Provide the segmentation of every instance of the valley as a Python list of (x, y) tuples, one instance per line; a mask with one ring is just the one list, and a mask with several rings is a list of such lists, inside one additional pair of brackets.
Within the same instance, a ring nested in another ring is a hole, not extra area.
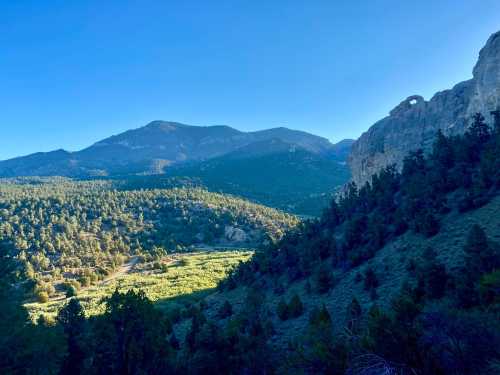
[[(102, 314), (104, 310), (103, 299), (112, 295), (115, 290), (123, 293), (129, 290), (139, 290), (144, 291), (147, 297), (153, 301), (158, 308), (167, 310), (180, 309), (187, 304), (195, 303), (212, 292), (219, 282), (235, 267), (241, 262), (248, 261), (254, 252), (247, 249), (218, 250), (196, 249), (192, 252), (181, 254), (177, 253), (151, 262), (139, 262), (139, 257), (134, 257), (100, 282), (96, 284), (79, 289), (77, 295), (88, 316)], [(66, 296), (66, 292), (62, 289), (59, 293), (55, 293), (47, 302), (29, 302), (24, 305), (30, 314), (31, 318), (35, 321), (42, 315), (47, 319), (52, 320), (56, 317), (59, 311), (71, 298)]]
[[(116, 10), (112, 1), (89, 12), (87, 1), (62, 10), (49, 8), (58, 18), (36, 22), (44, 6), (32, 12), (15, 3), (6, 15), (13, 24), (6, 46), (13, 31), (35, 28), (7, 50), (6, 85), (22, 81), (22, 90), (7, 92), (5, 116), (16, 121), (4, 131), (6, 160), (0, 160), (0, 374), (10, 375), (468, 375), (500, 375), (500, 31), (491, 34), (480, 52), (470, 78), (428, 98), (411, 94), (370, 127), (366, 127), (409, 82), (421, 89), (450, 81), (453, 60), (442, 59), (468, 50), (493, 13), (493, 2), (481, 13), (485, 24), (461, 33), (471, 9), (456, 1), (445, 14), (418, 3), (384, 7), (328, 7), (266, 2), (265, 10), (250, 1), (236, 14), (213, 3), (184, 8), (174, 2), (133, 6), (125, 1)], [(209, 124), (224, 118), (242, 126), (238, 129), (227, 125), (190, 125), (176, 121), (152, 120), (156, 115)], [(300, 126), (339, 141), (281, 125)], [(423, 59), (444, 60), (450, 67), (434, 66)], [(430, 44), (426, 29), (439, 31)], [(70, 41), (73, 48), (58, 48), (59, 44)], [(464, 68), (456, 63), (453, 74)]]
[(143, 263), (159, 262), (166, 257), (195, 252), (197, 248), (205, 248), (208, 254), (211, 249), (254, 248), (279, 239), (287, 229), (300, 223), (296, 217), (271, 208), (259, 205), (228, 195), (212, 193), (200, 188), (145, 189), (135, 190), (117, 190), (112, 181), (92, 180), (81, 181), (64, 178), (20, 178), (0, 181), (0, 236), (2, 244), (11, 256), (19, 260), (23, 284), (28, 295), (42, 303), (50, 301), (64, 293), (74, 295), (92, 286), (102, 287), (107, 284), (121, 272), (136, 268)]

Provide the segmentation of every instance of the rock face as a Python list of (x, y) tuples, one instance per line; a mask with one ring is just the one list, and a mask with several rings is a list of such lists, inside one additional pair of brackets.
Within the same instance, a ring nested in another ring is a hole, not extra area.
[(226, 226), (225, 229), (225, 239), (232, 242), (244, 242), (247, 240), (247, 236), (244, 230), (231, 226)]
[(500, 104), (500, 31), (491, 36), (479, 54), (479, 59), (473, 70), (473, 78), (458, 84), (451, 89), (437, 93), (428, 102), (418, 95), (410, 96), (391, 111), (389, 116), (377, 122), (354, 143), (348, 161), (352, 174), (353, 181), (359, 186), (369, 180), (372, 175), (387, 165), (394, 164), (400, 167), (405, 156), (411, 151), (421, 148), (427, 151), (431, 147), (437, 132), (440, 128), (445, 134), (460, 134), (466, 130), (473, 114), (479, 112), (483, 114), (487, 121), (491, 120), (489, 113), (499, 108)]

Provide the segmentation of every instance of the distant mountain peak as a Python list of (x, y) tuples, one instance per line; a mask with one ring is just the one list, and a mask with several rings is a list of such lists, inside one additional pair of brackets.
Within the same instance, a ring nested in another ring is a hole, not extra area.
[(241, 157), (246, 152), (252, 155), (260, 153), (266, 154), (279, 153), (285, 150), (304, 150), (313, 154), (327, 156), (338, 149), (326, 139), (306, 132), (281, 127), (249, 132), (243, 132), (226, 125), (194, 126), (171, 121), (155, 120), (142, 127), (129, 130), (102, 140), (80, 151), (70, 153), (63, 150), (59, 150), (43, 154), (33, 154), (28, 156), (0, 162), (0, 176), (57, 175), (74, 177), (79, 176), (130, 174), (143, 174), (163, 172), (165, 168), (151, 168), (158, 165), (169, 167), (175, 164), (207, 160), (236, 152)]

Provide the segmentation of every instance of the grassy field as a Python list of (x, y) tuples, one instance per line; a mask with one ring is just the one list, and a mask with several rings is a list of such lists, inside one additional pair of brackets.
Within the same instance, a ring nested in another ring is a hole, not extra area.
[[(244, 249), (239, 250), (209, 251), (174, 255), (164, 262), (168, 265), (166, 271), (142, 271), (133, 269), (128, 272), (94, 286), (82, 290), (78, 293), (78, 297), (85, 309), (87, 315), (93, 315), (101, 313), (103, 308), (102, 299), (112, 294), (117, 287), (119, 291), (136, 290), (144, 290), (149, 298), (156, 302), (160, 307), (164, 307), (173, 301), (181, 302), (185, 299), (197, 299), (209, 292), (216, 286), (218, 281), (226, 276), (229, 271), (241, 261), (247, 261), (254, 252)], [(60, 295), (45, 303), (29, 303), (25, 305), (34, 320), (42, 314), (48, 317), (54, 317), (67, 300), (64, 296)], [(140, 265), (135, 268), (139, 269)]]

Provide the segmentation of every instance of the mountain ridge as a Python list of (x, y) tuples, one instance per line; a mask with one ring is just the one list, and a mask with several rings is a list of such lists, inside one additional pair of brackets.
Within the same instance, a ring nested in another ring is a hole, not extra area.
[(252, 144), (276, 139), (297, 146), (315, 154), (326, 156), (336, 150), (335, 145), (325, 138), (301, 131), (281, 127), (249, 132), (244, 132), (225, 125), (199, 126), (188, 125), (175, 122), (155, 120), (140, 128), (132, 129), (96, 142), (90, 146), (78, 151), (72, 152), (61, 149), (53, 151), (28, 155), (0, 161), (0, 177), (9, 177), (39, 175), (44, 176), (59, 175), (69, 177), (85, 177), (124, 174), (152, 174), (163, 173), (165, 167), (189, 161), (197, 162), (225, 155)]

